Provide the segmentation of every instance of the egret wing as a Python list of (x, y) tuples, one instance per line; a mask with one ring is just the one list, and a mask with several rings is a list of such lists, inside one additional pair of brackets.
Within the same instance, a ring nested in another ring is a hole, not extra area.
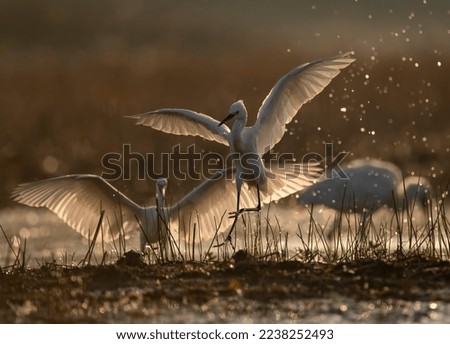
[(308, 164), (291, 164), (273, 165), (269, 166), (266, 173), (267, 175), (267, 188), (263, 199), (264, 203), (268, 203), (271, 201), (276, 201), (283, 198), (301, 191), (312, 186), (314, 182), (318, 180), (322, 173), (322, 168), (317, 164), (312, 163)]
[[(185, 196), (176, 204), (172, 206), (170, 211), (171, 229), (174, 228), (187, 237), (193, 233), (194, 224), (202, 240), (208, 240), (214, 237), (215, 233), (221, 233), (231, 226), (233, 219), (230, 219), (228, 213), (236, 210), (237, 200), (237, 191), (234, 179), (235, 170), (231, 168), (217, 172)], [(249, 188), (244, 184), (241, 190), (240, 202), (240, 206), (245, 208), (254, 207), (257, 203), (257, 197), (256, 190)]]
[[(235, 168), (229, 168), (217, 172), (189, 193), (170, 209), (171, 228), (172, 234), (179, 230), (175, 235), (182, 233), (183, 238), (192, 234), (195, 225), (200, 234), (201, 240), (209, 240), (217, 233), (221, 233), (231, 226), (233, 219), (228, 218), (228, 213), (236, 210), (237, 202), (237, 189), (235, 183)], [(292, 165), (280, 167), (273, 166), (267, 171), (268, 181), (267, 191), (261, 191), (261, 202), (265, 204), (275, 201), (299, 191), (313, 183), (317, 179), (321, 169), (312, 165), (308, 166), (299, 164)], [(258, 203), (257, 189), (245, 183), (241, 187), (240, 200), (240, 208), (254, 208)]]
[(126, 116), (137, 120), (136, 124), (141, 125), (148, 126), (160, 131), (177, 135), (186, 135), (199, 136), (211, 141), (215, 141), (228, 146), (228, 136), (231, 130), (225, 125), (218, 126), (220, 122), (204, 114), (189, 110), (183, 109), (161, 109), (136, 115)]
[(135, 216), (143, 214), (144, 209), (136, 204), (99, 176), (84, 174), (70, 175), (33, 182), (19, 185), (12, 193), (11, 197), (17, 202), (34, 207), (45, 207), (53, 212), (75, 230), (85, 237), (92, 239), (99, 222), (101, 211), (105, 211), (102, 221), (102, 237), (105, 242), (109, 242), (129, 233), (134, 230), (139, 230), (139, 225)]
[(302, 65), (294, 69), (280, 79), (274, 86), (263, 102), (259, 110), (256, 122), (252, 127), (248, 128), (246, 135), (254, 135), (256, 138), (256, 144), (258, 153), (262, 154), (266, 152), (281, 140), (285, 132), (286, 124), (289, 123), (299, 110), (301, 106), (313, 98), (322, 91), (341, 70), (346, 67), (355, 60), (349, 56), (353, 53), (347, 53), (338, 56), (319, 60)]

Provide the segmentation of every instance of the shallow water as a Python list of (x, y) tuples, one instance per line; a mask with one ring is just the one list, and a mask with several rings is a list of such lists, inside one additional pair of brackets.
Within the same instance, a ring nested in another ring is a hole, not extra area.
[[(73, 230), (54, 214), (46, 209), (39, 209), (19, 206), (17, 207), (5, 208), (0, 211), (0, 223), (4, 230), (6, 235), (14, 248), (15, 252), (18, 252), (19, 246), (22, 253), (26, 240), (25, 259), (27, 267), (36, 267), (46, 262), (54, 262), (60, 264), (77, 264), (85, 255), (89, 247), (89, 241)], [(14, 259), (14, 255), (9, 248), (3, 234), (0, 240), (0, 266), (7, 266), (13, 263)], [(111, 252), (110, 261), (114, 261), (118, 258), (115, 248), (108, 244), (97, 244), (93, 257), (93, 264), (97, 258), (101, 262), (102, 253), (104, 249)], [(131, 246), (124, 250), (139, 248), (137, 235), (126, 242)]]
[(132, 315), (122, 314), (124, 322), (138, 322), (145, 318), (150, 317), (160, 323), (287, 323), (420, 323), (448, 323), (450, 319), (450, 303), (396, 300), (365, 301), (349, 298), (336, 294), (334, 298), (319, 298), (315, 299), (282, 301), (267, 305), (263, 305), (258, 301), (245, 301), (238, 297), (227, 301), (226, 305), (220, 299), (214, 299), (200, 306), (179, 306), (141, 311), (143, 317), (137, 319)]

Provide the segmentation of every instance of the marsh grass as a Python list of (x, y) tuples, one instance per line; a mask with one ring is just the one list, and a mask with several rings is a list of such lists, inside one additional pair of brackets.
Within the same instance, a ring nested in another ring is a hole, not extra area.
[(297, 260), (310, 263), (317, 262), (336, 263), (372, 259), (387, 261), (417, 256), (433, 259), (447, 260), (450, 256), (450, 238), (449, 223), (445, 209), (445, 198), (448, 192), (444, 192), (440, 198), (428, 200), (423, 213), (417, 216), (425, 218), (425, 222), (416, 220), (416, 213), (423, 212), (413, 204), (409, 207), (403, 205), (395, 207), (392, 211), (388, 211), (382, 221), (375, 222), (370, 213), (357, 214), (356, 212), (348, 213), (341, 210), (337, 212), (333, 221), (323, 226), (315, 220), (313, 208), (308, 209), (309, 219), (307, 229), (298, 225), (296, 236), (281, 226), (275, 210), (272, 216), (270, 206), (259, 213), (244, 213), (239, 220), (239, 226), (230, 241), (226, 240), (225, 234), (218, 231), (220, 226), (216, 226), (214, 238), (208, 242), (202, 241), (201, 230), (193, 225), (185, 238), (169, 236), (169, 242), (175, 240), (178, 248), (175, 255), (166, 256), (156, 262), (179, 261), (226, 261), (232, 259), (237, 251), (244, 251), (249, 258), (262, 261), (282, 261)]
[[(232, 260), (237, 252), (244, 252), (248, 259), (263, 261), (291, 261), (335, 263), (374, 259), (388, 261), (418, 256), (436, 260), (448, 260), (450, 256), (450, 223), (446, 214), (445, 201), (447, 190), (435, 199), (429, 199), (424, 209), (424, 214), (417, 214), (426, 220), (416, 222), (416, 212), (422, 213), (413, 203), (410, 207), (404, 206), (397, 206), (380, 221), (375, 222), (371, 214), (365, 213), (361, 214), (339, 211), (324, 225), (319, 224), (314, 217), (314, 207), (308, 208), (309, 220), (306, 227), (298, 224), (294, 235), (287, 228), (283, 228), (274, 210), (269, 206), (258, 213), (247, 213), (242, 215), (232, 239), (228, 241), (222, 230), (223, 217), (217, 221), (213, 239), (208, 241), (203, 240), (201, 227), (189, 226), (185, 235), (171, 229), (163, 213), (158, 218), (158, 224), (160, 240), (156, 243), (148, 244), (142, 255), (144, 262), (151, 264), (192, 261), (208, 262)], [(62, 265), (72, 266), (101, 265), (113, 263), (126, 253), (126, 244), (123, 226), (119, 225), (121, 232), (117, 240), (105, 245), (103, 237), (102, 219), (105, 213), (101, 211), (97, 225), (83, 258), (77, 262), (76, 255), (61, 252), (61, 260), (54, 257), (49, 261), (39, 261), (38, 265), (55, 265), (57, 260)], [(7, 235), (5, 230), (0, 226), (9, 251), (5, 253), (6, 260), (2, 270), (24, 270), (27, 266), (26, 239), (17, 247)], [(139, 224), (144, 235), (143, 224)]]
[(322, 227), (316, 223), (312, 215), (306, 237), (299, 227), (299, 237), (302, 243), (303, 250), (307, 253), (305, 259), (322, 260), (333, 263), (345, 261), (352, 261), (366, 259), (380, 259), (389, 260), (417, 256), (446, 260), (450, 258), (450, 235), (447, 216), (445, 210), (446, 191), (440, 199), (429, 199), (424, 210), (425, 223), (418, 223), (415, 219), (415, 213), (421, 210), (416, 210), (414, 204), (410, 207), (397, 207), (380, 222), (376, 226), (371, 215), (339, 212), (336, 216), (331, 232), (327, 236)]

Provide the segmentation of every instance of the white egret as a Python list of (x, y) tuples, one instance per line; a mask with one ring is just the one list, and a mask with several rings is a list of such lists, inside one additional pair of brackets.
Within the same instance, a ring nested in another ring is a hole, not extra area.
[[(245, 210), (261, 210), (261, 199), (265, 202), (279, 193), (284, 183), (274, 177), (271, 167), (265, 168), (261, 156), (281, 140), (286, 130), (286, 126), (292, 119), (303, 105), (322, 91), (340, 71), (354, 61), (349, 52), (335, 57), (322, 59), (299, 66), (287, 73), (277, 82), (263, 102), (259, 110), (255, 124), (249, 127), (245, 127), (248, 115), (242, 99), (231, 105), (228, 116), (220, 122), (204, 114), (184, 109), (165, 108), (136, 115), (128, 116), (137, 120), (136, 124), (145, 125), (164, 132), (179, 135), (194, 135), (229, 146), (231, 154), (238, 157), (235, 161), (237, 170), (235, 176), (236, 180), (237, 196), (236, 219), (238, 214)], [(291, 184), (295, 178), (298, 191), (309, 185), (312, 179), (308, 172), (308, 165), (297, 170), (293, 167), (285, 166), (286, 173), (290, 175)], [(244, 181), (257, 189), (257, 207), (240, 207), (241, 189)], [(231, 130), (224, 123), (232, 118), (236, 118)], [(310, 173), (317, 174), (317, 168), (312, 168)]]
[(406, 206), (412, 206), (416, 205), (425, 206), (430, 198), (432, 190), (429, 182), (426, 178), (410, 176), (403, 179), (400, 169), (395, 165), (389, 162), (373, 159), (358, 159), (352, 161), (341, 169), (342, 174), (334, 173), (327, 179), (324, 174), (320, 180), (300, 194), (299, 199), (300, 204), (320, 204), (332, 209), (358, 213), (373, 213), (384, 205), (391, 208), (402, 209)]
[[(233, 178), (233, 169), (218, 171), (172, 206), (165, 206), (164, 202), (165, 189), (168, 181), (164, 178), (158, 179), (156, 183), (156, 202), (158, 206), (143, 207), (137, 204), (123, 194), (100, 176), (85, 174), (68, 175), (19, 185), (12, 193), (11, 197), (17, 202), (30, 206), (47, 208), (53, 212), (71, 227), (85, 237), (91, 239), (98, 225), (101, 211), (104, 211), (101, 225), (102, 237), (105, 242), (110, 242), (124, 236), (128, 236), (136, 230), (140, 232), (141, 250), (147, 242), (152, 243), (164, 238), (168, 227), (174, 237), (178, 240), (178, 232), (183, 240), (187, 234), (195, 225), (202, 240), (210, 240), (216, 232), (224, 230), (230, 226), (231, 220), (224, 213), (234, 208), (235, 200), (237, 196)], [(242, 202), (246, 207), (256, 202), (256, 193), (247, 192), (242, 196)], [(276, 197), (282, 197), (287, 194), (293, 194), (296, 188), (287, 183), (282, 189), (285, 193), (281, 193)]]

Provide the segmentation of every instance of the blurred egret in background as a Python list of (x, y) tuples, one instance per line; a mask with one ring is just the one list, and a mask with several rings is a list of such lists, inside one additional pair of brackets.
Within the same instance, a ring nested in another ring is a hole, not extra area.
[(301, 204), (320, 204), (332, 209), (358, 213), (372, 213), (384, 206), (396, 209), (403, 209), (407, 206), (413, 207), (417, 205), (425, 207), (432, 194), (432, 189), (428, 179), (421, 177), (409, 176), (403, 179), (401, 171), (397, 166), (389, 162), (373, 159), (358, 159), (352, 161), (344, 167), (340, 169), (339, 173), (333, 172), (330, 178), (325, 178), (325, 173), (320, 180), (302, 192), (298, 199)]

